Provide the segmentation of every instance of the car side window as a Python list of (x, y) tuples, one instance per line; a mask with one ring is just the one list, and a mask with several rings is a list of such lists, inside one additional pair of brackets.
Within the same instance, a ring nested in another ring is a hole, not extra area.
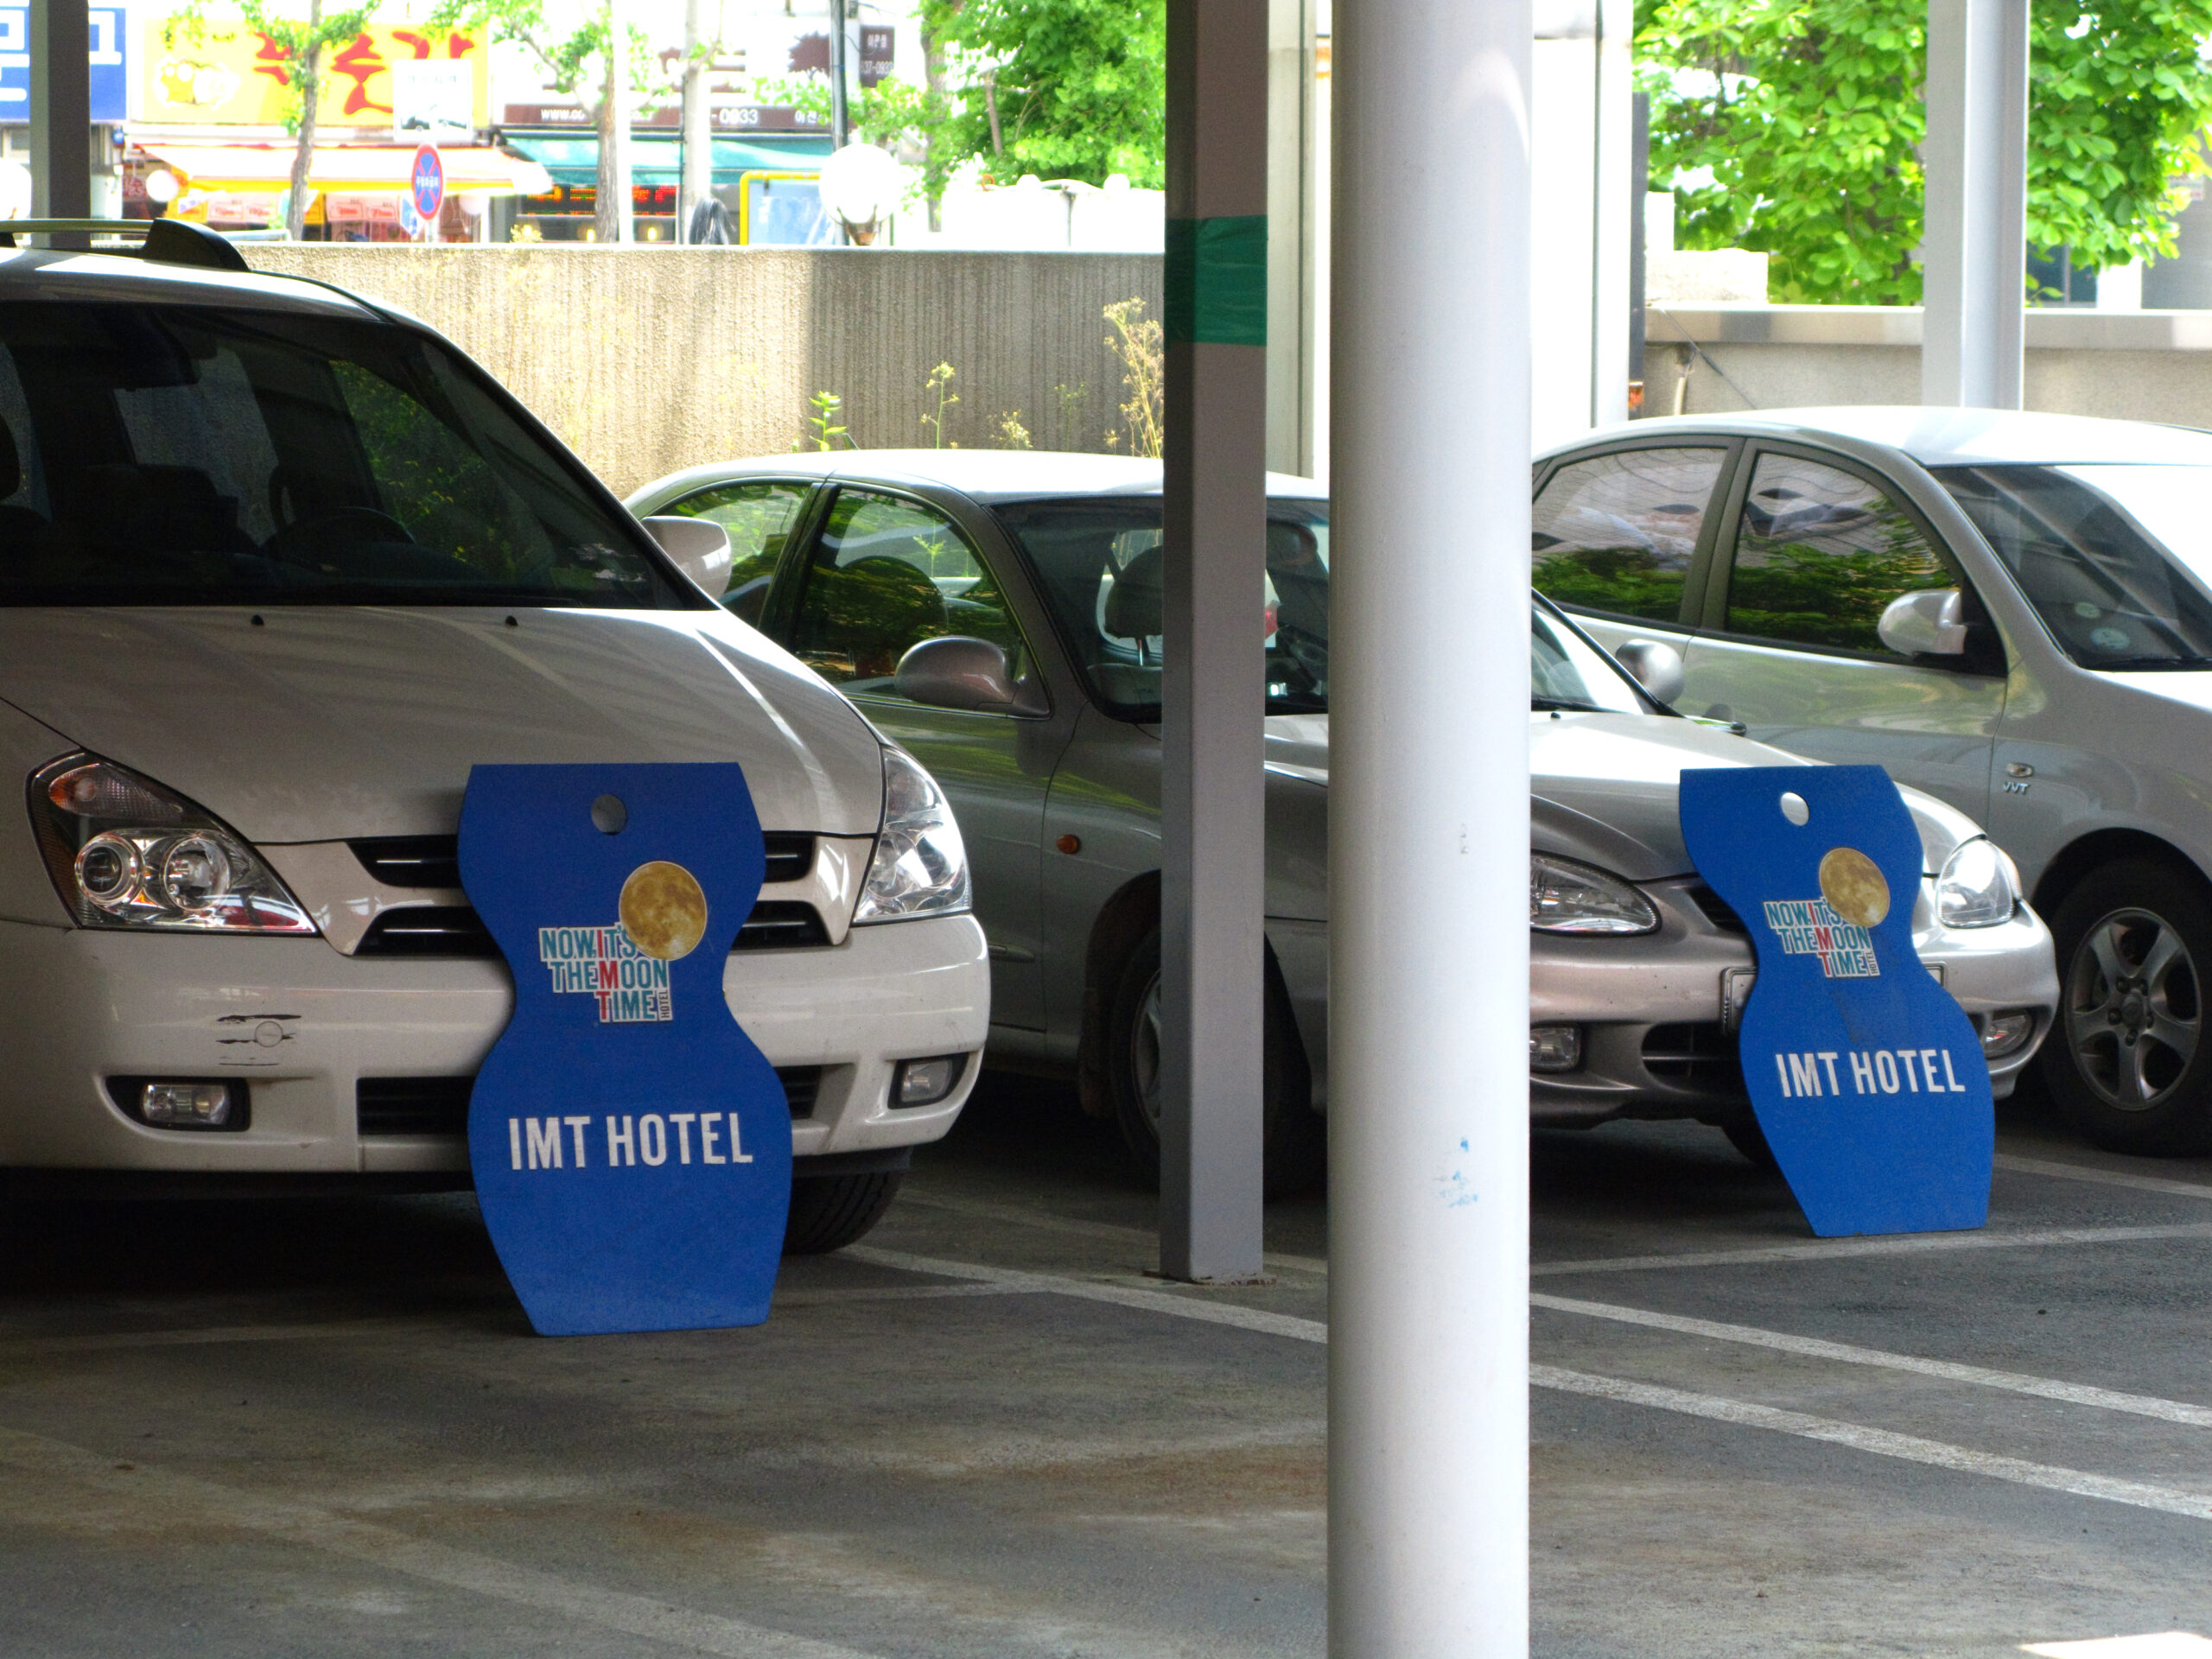
[(1715, 485), (1728, 452), (1721, 447), (1630, 449), (1564, 465), (1553, 474), (1535, 502), (1532, 543), (1535, 587), (1556, 603), (1666, 622), (1679, 620), (1686, 582)]
[(760, 624), (778, 563), (812, 486), (791, 481), (755, 481), (720, 485), (694, 493), (658, 510), (663, 514), (706, 518), (722, 525), (729, 537), (733, 557), (728, 581), (720, 599), (728, 608), (748, 623)]
[(845, 489), (832, 505), (809, 563), (792, 640), (793, 653), (848, 693), (896, 697), (894, 673), (904, 653), (925, 639), (957, 635), (984, 639), (1007, 652), (1010, 678), (1020, 681), (1028, 671), (1028, 652), (1001, 588), (972, 545), (947, 517), (917, 501), (858, 489)]
[(1768, 452), (1759, 455), (1738, 523), (1724, 626), (1728, 632), (1788, 643), (1888, 654), (1877, 636), (1878, 623), (1889, 603), (1905, 592), (1954, 587), (1955, 581), (1910, 517), (1871, 481), (1834, 467), (1793, 455)]

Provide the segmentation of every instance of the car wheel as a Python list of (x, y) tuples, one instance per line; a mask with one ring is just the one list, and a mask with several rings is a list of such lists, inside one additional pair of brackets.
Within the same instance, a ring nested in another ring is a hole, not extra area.
[(2059, 906), (2053, 924), (2061, 982), (2058, 1031), (2040, 1056), (2045, 1082), (2062, 1110), (2096, 1144), (2118, 1152), (2166, 1154), (2201, 1151), (2212, 1145), (2212, 1061), (2204, 1051), (2202, 971), (2212, 968), (2212, 912), (2196, 879), (2160, 863), (2133, 860), (2100, 868), (2075, 887)]
[(900, 1171), (820, 1177), (800, 1176), (793, 1180), (783, 1253), (790, 1256), (828, 1253), (852, 1244), (867, 1234), (890, 1208), (904, 1179)]
[[(1150, 932), (1124, 964), (1110, 1007), (1108, 1068), (1116, 1121), (1127, 1145), (1147, 1175), (1156, 1180), (1160, 1168), (1160, 1116), (1161, 1109), (1160, 944), (1158, 931)], [(1266, 996), (1263, 1065), (1264, 1193), (1270, 1199), (1310, 1192), (1321, 1179), (1325, 1162), (1325, 1121), (1313, 1110), (1307, 1070), (1291, 1014), (1272, 985)]]

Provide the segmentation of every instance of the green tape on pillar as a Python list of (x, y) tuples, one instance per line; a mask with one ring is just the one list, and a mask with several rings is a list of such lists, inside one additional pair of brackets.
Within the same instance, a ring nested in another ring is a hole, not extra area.
[(1265, 214), (1192, 219), (1168, 219), (1166, 228), (1166, 336), (1170, 342), (1264, 346), (1266, 340), (1267, 289), (1267, 222)]

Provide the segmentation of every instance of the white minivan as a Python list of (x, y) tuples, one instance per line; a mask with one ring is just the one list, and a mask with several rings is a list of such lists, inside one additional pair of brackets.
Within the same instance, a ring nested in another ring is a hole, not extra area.
[(0, 768), (21, 781), (24, 814), (0, 832), (0, 1166), (15, 1192), (465, 1185), (470, 1080), (512, 1007), (510, 972), (460, 889), (454, 836), (474, 762), (740, 762), (767, 836), (767, 881), (726, 964), (727, 1003), (785, 1083), (797, 1160), (788, 1249), (830, 1249), (861, 1236), (888, 1206), (913, 1147), (945, 1133), (973, 1084), (988, 1020), (988, 970), (958, 831), (935, 782), (817, 675), (709, 600), (693, 578), (728, 561), (727, 545), (689, 523), (662, 528), (679, 562), (499, 386), (432, 331), (324, 285), (251, 275), (228, 245), (173, 226), (140, 256), (0, 251)]

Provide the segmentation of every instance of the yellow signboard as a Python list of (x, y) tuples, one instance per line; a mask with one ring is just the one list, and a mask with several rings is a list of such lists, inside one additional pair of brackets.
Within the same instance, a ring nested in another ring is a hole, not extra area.
[[(488, 52), (481, 34), (372, 23), (350, 42), (325, 48), (317, 119), (319, 126), (386, 128), (431, 136), (441, 130), (487, 124)], [(158, 22), (147, 24), (143, 56), (145, 82), (142, 118), (149, 124), (281, 125), (286, 119), (294, 71), (288, 51), (241, 21), (209, 19), (196, 41), (181, 22), (167, 29)]]

